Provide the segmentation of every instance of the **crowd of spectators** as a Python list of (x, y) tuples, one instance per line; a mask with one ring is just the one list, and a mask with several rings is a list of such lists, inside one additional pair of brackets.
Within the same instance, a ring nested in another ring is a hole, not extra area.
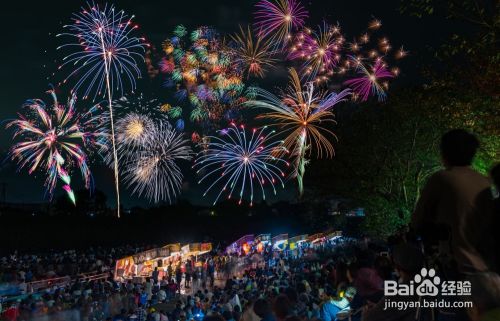
[[(46, 280), (63, 277), (76, 278), (80, 276), (109, 272), (114, 268), (115, 261), (123, 256), (133, 254), (145, 250), (148, 246), (137, 246), (125, 245), (127, 246), (105, 248), (99, 247), (94, 248), (92, 247), (82, 250), (51, 251), (46, 253), (34, 253), (32, 254), (15, 252), (4, 256), (0, 256), (0, 296), (10, 289), (17, 292), (26, 293), (26, 287), (30, 282)], [(16, 285), (15, 290), (9, 285)]]
[[(112, 278), (90, 281), (78, 279), (63, 287), (49, 289), (39, 295), (29, 295), (10, 305), (2, 315), (3, 320), (14, 321), (62, 320), (89, 321), (313, 321), (361, 320), (365, 321), (392, 320), (483, 321), (500, 320), (500, 288), (498, 244), (499, 199), (491, 193), (492, 182), (472, 169), (471, 163), (479, 145), (476, 138), (461, 129), (444, 134), (441, 144), (444, 169), (431, 176), (423, 190), (410, 224), (381, 247), (365, 239), (346, 243), (325, 243), (320, 246), (308, 248), (298, 254), (285, 251), (268, 252), (261, 260), (240, 264), (217, 282), (186, 282), (186, 274), (179, 269), (162, 280), (154, 274), (143, 283), (115, 282)], [(60, 255), (51, 256), (46, 264), (42, 256), (7, 260), (18, 278), (26, 279), (28, 274), (46, 277), (50, 274), (62, 273), (67, 268), (82, 262), (86, 269), (108, 269), (113, 263), (113, 255), (79, 255), (70, 252), (67, 263)], [(431, 299), (449, 303), (425, 308), (420, 305), (427, 297), (412, 290), (420, 282), (436, 286), (444, 280), (449, 285), (466, 284), (470, 291), (446, 297), (434, 292)], [(402, 288), (404, 293), (390, 294), (386, 291), (388, 282)], [(496, 167), (491, 173), (498, 192), (500, 168)], [(180, 291), (183, 282), (192, 286)], [(388, 307), (388, 301), (402, 303)], [(73, 275), (79, 272), (70, 270)]]
[[(4, 320), (27, 321), (67, 321), (166, 321), (303, 321), (314, 320), (331, 321), (347, 319), (354, 320), (414, 320), (417, 314), (420, 320), (431, 320), (430, 311), (412, 307), (402, 310), (384, 308), (384, 280), (394, 280), (408, 284), (426, 263), (419, 247), (407, 243), (390, 246), (386, 249), (362, 241), (340, 245), (330, 244), (306, 251), (300, 257), (280, 254), (266, 257), (258, 264), (250, 263), (236, 273), (219, 280), (211, 287), (210, 282), (205, 285), (193, 282), (191, 288), (180, 294), (175, 274), (171, 279), (155, 280), (149, 277), (144, 283), (116, 282), (111, 278), (87, 282), (76, 280), (66, 287), (48, 290), (40, 295), (30, 295), (11, 306), (10, 313), (4, 313)], [(460, 320), (461, 310), (442, 311), (436, 310), (434, 315), (446, 315), (447, 320)]]

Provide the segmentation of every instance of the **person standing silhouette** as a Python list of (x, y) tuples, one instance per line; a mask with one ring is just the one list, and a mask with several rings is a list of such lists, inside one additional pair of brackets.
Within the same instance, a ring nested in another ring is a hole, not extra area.
[[(476, 244), (480, 235), (472, 235), (478, 233), (470, 233), (471, 227), (479, 232), (486, 222), (480, 218), (486, 213), (479, 213), (476, 204), (476, 200), (479, 194), (491, 185), (489, 179), (470, 167), (479, 147), (479, 141), (474, 135), (462, 129), (453, 129), (442, 136), (440, 145), (441, 159), (445, 169), (438, 171), (429, 178), (422, 191), (411, 220), (411, 225), (417, 233), (424, 237), (424, 243), (429, 239), (438, 238), (440, 258), (447, 257), (451, 260), (442, 259), (442, 263), (451, 271), (456, 272), (479, 271), (486, 271), (488, 268), (472, 244)], [(429, 236), (431, 230), (435, 232), (440, 235)], [(476, 222), (474, 227), (467, 223), (472, 221)]]

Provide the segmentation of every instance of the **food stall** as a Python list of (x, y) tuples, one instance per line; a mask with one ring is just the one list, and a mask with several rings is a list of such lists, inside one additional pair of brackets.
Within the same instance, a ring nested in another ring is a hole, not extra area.
[(300, 247), (305, 243), (307, 243), (308, 234), (302, 234), (302, 235), (298, 235), (293, 237), (288, 240), (289, 248), (290, 250), (294, 250)]
[(328, 242), (335, 243), (338, 239), (342, 237), (342, 231), (335, 231), (328, 233), (325, 237), (326, 241)]
[(288, 242), (289, 250), (290, 255), (295, 257), (299, 256), (303, 248), (307, 246), (307, 239), (308, 235), (306, 234), (302, 234), (304, 235), (298, 235), (289, 239)]
[(133, 256), (134, 262), (137, 267), (137, 269), (135, 277), (140, 278), (138, 281), (142, 281), (145, 277), (150, 277), (155, 268), (159, 268), (160, 274), (159, 278), (163, 277), (164, 270), (163, 267), (163, 260), (171, 255), (168, 248), (156, 248), (150, 250), (139, 253)]
[(235, 254), (242, 255), (246, 255), (250, 253), (252, 245), (253, 245), (255, 238), (253, 234), (249, 234), (242, 237), (228, 246), (226, 249), (226, 253), (230, 255)]
[(323, 233), (315, 233), (317, 234), (310, 235), (307, 240), (311, 247), (314, 247), (312, 248), (319, 246), (325, 242), (325, 234)]
[(163, 259), (170, 255), (169, 248), (156, 248), (145, 251), (117, 260), (115, 267), (114, 279), (119, 281), (130, 280), (142, 281), (144, 277), (149, 277), (156, 267), (162, 268), (163, 264)]
[(271, 244), (271, 234), (261, 234), (256, 237), (255, 236), (254, 245), (254, 251), (261, 254), (263, 253), (268, 245)]
[(210, 243), (189, 243), (191, 244), (187, 244), (181, 248), (181, 253), (183, 260), (186, 260), (192, 257), (196, 257), (210, 252), (212, 249), (212, 244)]
[(124, 280), (132, 278), (133, 276), (137, 274), (137, 267), (132, 256), (130, 256), (117, 260), (115, 267), (114, 275), (114, 279), (117, 281), (121, 281), (123, 282)]
[(272, 243), (272, 247), (274, 251), (284, 251), (286, 248), (288, 244), (288, 234), (286, 233), (282, 233), (284, 234), (280, 234), (272, 238), (271, 243)]

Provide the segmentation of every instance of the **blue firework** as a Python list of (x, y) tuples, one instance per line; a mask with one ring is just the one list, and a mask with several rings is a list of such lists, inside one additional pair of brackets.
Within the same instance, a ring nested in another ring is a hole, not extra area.
[(131, 21), (135, 17), (126, 15), (123, 10), (115, 10), (113, 5), (105, 5), (101, 7), (93, 3), (88, 3), (88, 7), (73, 15), (73, 23), (63, 26), (67, 31), (56, 36), (68, 36), (72, 41), (58, 47), (58, 49), (66, 49), (71, 52), (63, 58), (63, 62), (58, 68), (70, 67), (74, 68), (63, 81), (63, 83), (75, 78), (74, 91), (82, 91), (84, 99), (93, 93), (93, 100), (98, 96), (105, 96), (107, 87), (106, 82), (106, 75), (109, 74), (110, 91), (118, 90), (122, 97), (126, 83), (130, 85), (133, 91), (136, 86), (136, 78), (140, 78), (140, 71), (137, 61), (144, 60), (144, 38), (135, 37), (133, 31), (139, 27)]
[(290, 164), (278, 155), (284, 155), (282, 141), (274, 141), (270, 139), (275, 135), (275, 131), (267, 131), (267, 126), (260, 129), (253, 129), (249, 135), (243, 124), (238, 127), (233, 122), (229, 128), (217, 131), (221, 136), (211, 136), (205, 150), (201, 152), (193, 167), (197, 169), (198, 174), (205, 173), (199, 181), (200, 184), (210, 178), (215, 177), (205, 192), (204, 197), (210, 190), (221, 187), (213, 204), (218, 201), (223, 193), (228, 193), (228, 199), (232, 198), (234, 193), (238, 193), (239, 205), (248, 193), (251, 206), (253, 203), (255, 189), (261, 193), (262, 199), (266, 199), (266, 186), (270, 184), (270, 188), (276, 195), (276, 185), (280, 185), (284, 188), (283, 179), (285, 175), (281, 168)]

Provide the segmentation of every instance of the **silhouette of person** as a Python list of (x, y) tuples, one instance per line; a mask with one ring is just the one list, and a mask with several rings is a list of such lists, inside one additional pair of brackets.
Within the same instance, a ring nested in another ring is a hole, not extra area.
[[(481, 237), (476, 233), (470, 233), (471, 226), (469, 222), (473, 221), (475, 229), (480, 230), (484, 228), (487, 223), (482, 219), (483, 213), (479, 213), (477, 206), (477, 199), (481, 192), (490, 187), (490, 180), (471, 168), (472, 161), (479, 147), (479, 141), (474, 135), (462, 129), (455, 129), (444, 134), (441, 139), (440, 148), (442, 163), (446, 169), (437, 172), (430, 177), (422, 191), (413, 214), (411, 224), (417, 233), (423, 236), (425, 242), (433, 239), (438, 240), (441, 263), (452, 272), (483, 271), (489, 270), (473, 246), (479, 242), (473, 238)], [(441, 235), (429, 235), (429, 230)]]
[(476, 203), (477, 208), (484, 223), (479, 225), (471, 218), (467, 223), (471, 226), (466, 236), (469, 240), (475, 240), (478, 242), (472, 244), (492, 271), (500, 274), (500, 253), (497, 248), (500, 243), (500, 233), (498, 233), (498, 226), (500, 226), (500, 198), (498, 194), (500, 190), (500, 163), (491, 169), (491, 178), (496, 189), (496, 193), (492, 188), (488, 188), (482, 191), (478, 196)]

